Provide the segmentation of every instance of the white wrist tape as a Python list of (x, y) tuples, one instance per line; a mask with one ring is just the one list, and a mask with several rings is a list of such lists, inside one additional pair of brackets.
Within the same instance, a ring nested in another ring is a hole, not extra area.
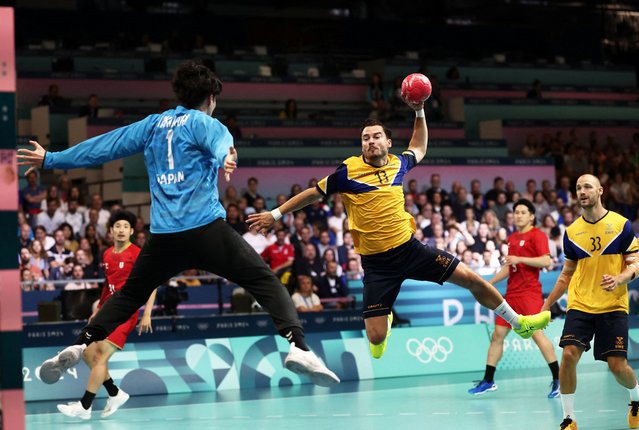
[(415, 112), (415, 114), (417, 118), (425, 118), (425, 113), (423, 108)]
[(282, 215), (281, 210), (280, 212), (279, 208), (276, 208), (271, 211), (271, 215), (273, 216), (275, 222), (276, 222), (281, 219)]

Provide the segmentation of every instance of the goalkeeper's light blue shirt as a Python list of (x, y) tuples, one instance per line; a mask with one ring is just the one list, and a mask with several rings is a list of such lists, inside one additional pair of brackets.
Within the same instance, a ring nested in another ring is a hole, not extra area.
[(65, 169), (92, 166), (129, 156), (143, 151), (150, 184), (151, 200), (151, 233), (173, 233), (191, 229), (208, 224), (218, 218), (225, 218), (226, 213), (219, 199), (217, 184), (218, 170), (224, 166), (224, 159), (233, 143), (233, 138), (223, 124), (203, 112), (178, 106), (161, 114), (153, 114), (138, 122), (92, 138), (61, 152), (46, 152), (43, 168)]

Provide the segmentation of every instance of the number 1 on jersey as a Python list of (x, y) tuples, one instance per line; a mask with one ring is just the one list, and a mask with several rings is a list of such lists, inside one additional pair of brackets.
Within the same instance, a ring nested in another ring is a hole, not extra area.
[(173, 130), (171, 129), (167, 132), (168, 150), (168, 155), (167, 153), (169, 170), (175, 169), (174, 168), (174, 163), (172, 149), (172, 144)]

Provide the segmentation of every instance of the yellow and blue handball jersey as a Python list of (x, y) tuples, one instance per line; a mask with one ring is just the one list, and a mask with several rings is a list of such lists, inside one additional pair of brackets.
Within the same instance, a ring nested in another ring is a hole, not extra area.
[(326, 196), (338, 192), (342, 195), (350, 229), (354, 242), (355, 251), (362, 255), (378, 254), (399, 246), (408, 241), (416, 229), (414, 218), (404, 210), (403, 176), (417, 164), (413, 151), (407, 150), (398, 156), (389, 154), (387, 164), (378, 168), (365, 162), (362, 156), (354, 156), (347, 159), (337, 168), (335, 172), (319, 181), (317, 185), (318, 190)]
[(622, 216), (609, 210), (606, 215), (593, 224), (580, 217), (566, 229), (564, 237), (564, 250), (566, 259), (577, 262), (577, 267), (568, 286), (568, 310), (573, 309), (595, 314), (617, 311), (623, 311), (628, 313), (628, 294), (627, 285), (620, 285), (613, 291), (604, 291), (601, 286), (602, 276), (606, 274), (614, 276), (622, 272), (626, 266), (625, 259), (628, 254), (635, 253), (639, 250), (639, 246), (629, 221)]

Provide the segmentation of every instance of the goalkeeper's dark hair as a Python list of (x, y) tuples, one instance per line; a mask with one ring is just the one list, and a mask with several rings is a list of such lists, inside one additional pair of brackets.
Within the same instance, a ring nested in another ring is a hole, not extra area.
[(173, 90), (181, 104), (187, 108), (192, 109), (197, 109), (211, 95), (216, 96), (220, 94), (222, 90), (222, 83), (212, 70), (201, 63), (196, 61), (186, 61), (179, 66), (174, 75), (172, 82)]

